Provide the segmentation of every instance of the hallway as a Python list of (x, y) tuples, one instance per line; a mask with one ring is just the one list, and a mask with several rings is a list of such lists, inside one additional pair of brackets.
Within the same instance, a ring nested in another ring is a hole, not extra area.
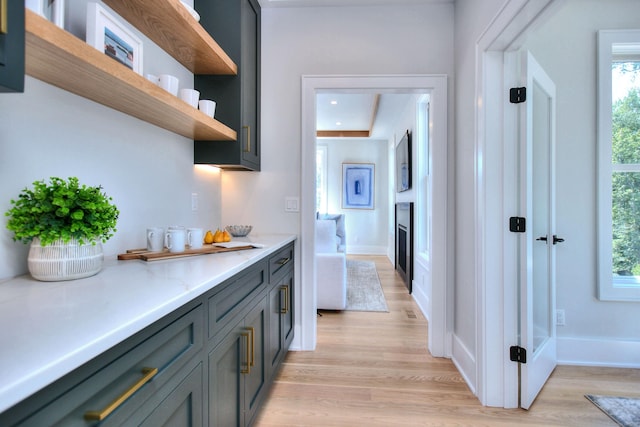
[(557, 368), (530, 411), (482, 407), (450, 360), (430, 357), (426, 347), (427, 323), (387, 258), (382, 256), (349, 256), (350, 259), (369, 259), (375, 261), (390, 313), (360, 312), (324, 312), (318, 319), (318, 344), (315, 352), (290, 352), (255, 425), (260, 426), (500, 426), (526, 425), (531, 426), (616, 426), (614, 422), (582, 396), (586, 393), (633, 396), (640, 396), (640, 370), (561, 366)]

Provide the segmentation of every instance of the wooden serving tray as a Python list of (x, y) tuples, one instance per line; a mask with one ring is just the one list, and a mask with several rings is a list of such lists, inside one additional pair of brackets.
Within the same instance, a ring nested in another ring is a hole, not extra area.
[(130, 249), (126, 251), (126, 253), (118, 255), (118, 260), (138, 260), (151, 261), (175, 258), (186, 257), (201, 255), (244, 250), (257, 248), (250, 244), (245, 246), (237, 246), (228, 248), (210, 245), (206, 245), (201, 248), (195, 249), (186, 249), (184, 252), (172, 253), (165, 249), (161, 252), (153, 252), (149, 251), (145, 248), (139, 249)]

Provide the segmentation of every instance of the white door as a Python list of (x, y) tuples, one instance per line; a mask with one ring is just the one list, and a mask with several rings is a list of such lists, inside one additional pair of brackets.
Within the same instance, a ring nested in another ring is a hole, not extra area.
[(526, 362), (520, 363), (520, 407), (528, 410), (556, 366), (555, 279), (555, 247), (562, 239), (557, 238), (555, 228), (555, 126), (556, 112), (554, 83), (528, 52), (521, 52), (522, 79), (526, 89), (526, 101), (520, 106), (520, 145), (521, 149), (520, 178), (520, 204), (527, 220), (526, 232), (521, 236), (519, 264), (520, 280), (519, 288), (520, 346), (526, 350)]

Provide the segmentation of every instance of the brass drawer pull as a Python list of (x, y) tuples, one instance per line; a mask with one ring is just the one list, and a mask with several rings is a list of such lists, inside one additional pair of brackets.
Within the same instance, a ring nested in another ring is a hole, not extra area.
[(241, 373), (244, 374), (250, 374), (250, 358), (251, 360), (250, 351), (250, 343), (249, 332), (242, 332), (241, 335), (242, 336), (246, 338), (245, 356), (246, 358), (246, 368), (241, 368)]
[(132, 395), (155, 376), (158, 372), (158, 368), (143, 368), (141, 372), (145, 375), (131, 387), (118, 397), (105, 408), (101, 411), (89, 411), (84, 414), (84, 420), (101, 421), (107, 417), (127, 400)]
[(287, 314), (289, 310), (289, 287), (287, 286), (281, 286), (279, 290), (284, 291), (285, 297), (285, 303), (283, 308), (281, 308), (280, 313), (283, 314)]

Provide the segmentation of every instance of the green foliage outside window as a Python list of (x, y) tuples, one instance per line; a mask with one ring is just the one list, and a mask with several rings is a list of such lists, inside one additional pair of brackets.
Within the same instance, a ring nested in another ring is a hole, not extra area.
[[(615, 167), (612, 176), (612, 217), (613, 239), (613, 273), (620, 275), (640, 275), (640, 172), (616, 172)], [(640, 164), (640, 92), (637, 87), (629, 91), (627, 95), (613, 104), (612, 119), (613, 130), (612, 139), (612, 161), (614, 165)]]

